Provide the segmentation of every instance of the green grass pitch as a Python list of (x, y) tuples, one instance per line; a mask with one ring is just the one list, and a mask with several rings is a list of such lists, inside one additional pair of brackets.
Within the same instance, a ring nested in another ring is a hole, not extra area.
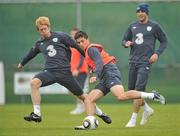
[(140, 126), (139, 124), (141, 117), (142, 109), (138, 117), (137, 124), (136, 128), (126, 128), (124, 127), (128, 120), (131, 114), (131, 110), (132, 106), (131, 104), (103, 104), (99, 105), (102, 109), (112, 117), (113, 123), (109, 125), (104, 123), (101, 119), (98, 118), (99, 122), (99, 126), (98, 126), (97, 130), (86, 131), (84, 130), (74, 130), (74, 125), (81, 125), (82, 121), (86, 114), (78, 115), (69, 115), (69, 111), (75, 107), (70, 104), (42, 104), (41, 108), (43, 117), (43, 121), (41, 123), (27, 122), (23, 120), (23, 116), (29, 113), (32, 109), (32, 105), (24, 104), (17, 104), (19, 105), (12, 104), (8, 104), (4, 106), (0, 106), (0, 136), (180, 136), (180, 104), (169, 104), (165, 105), (155, 104), (151, 104), (151, 105), (155, 111), (155, 113), (151, 118), (148, 123), (144, 126)]

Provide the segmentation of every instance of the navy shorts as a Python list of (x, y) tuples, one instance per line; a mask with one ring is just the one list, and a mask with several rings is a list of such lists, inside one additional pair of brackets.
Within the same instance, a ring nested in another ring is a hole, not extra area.
[(130, 63), (129, 66), (129, 72), (128, 87), (129, 90), (132, 90), (145, 91), (149, 75), (149, 74), (151, 70), (151, 65), (149, 64), (143, 64), (145, 63), (138, 64), (134, 63)]
[(115, 64), (111, 63), (107, 64), (103, 67), (103, 69), (102, 74), (100, 76), (99, 81), (100, 79), (99, 83), (95, 86), (95, 89), (98, 89), (103, 92), (104, 96), (105, 95), (110, 92), (110, 88), (116, 85), (121, 85), (122, 83), (121, 78), (121, 74), (118, 68)]
[(60, 71), (56, 71), (44, 70), (44, 71), (37, 74), (34, 78), (36, 78), (40, 79), (42, 83), (41, 87), (50, 85), (54, 83), (58, 83), (65, 87), (73, 93), (74, 95), (79, 96), (83, 94), (83, 91), (79, 84), (74, 78), (72, 75), (71, 71), (67, 70)]

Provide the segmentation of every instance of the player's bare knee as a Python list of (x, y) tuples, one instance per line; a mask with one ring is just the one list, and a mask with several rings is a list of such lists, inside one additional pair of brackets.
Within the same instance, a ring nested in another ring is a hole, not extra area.
[(31, 88), (39, 88), (40, 86), (40, 82), (34, 79), (33, 78), (30, 82)]
[(92, 98), (90, 98), (90, 103), (96, 103), (96, 101)]
[(96, 101), (94, 99), (89, 96), (87, 96), (85, 100), (85, 103), (94, 103)]
[(126, 98), (124, 94), (123, 94), (116, 96), (116, 97), (118, 101), (122, 101), (126, 99), (124, 98)]

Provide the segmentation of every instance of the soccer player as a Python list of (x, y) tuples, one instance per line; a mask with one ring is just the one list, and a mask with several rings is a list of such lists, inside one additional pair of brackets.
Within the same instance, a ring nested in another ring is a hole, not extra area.
[[(81, 48), (85, 53), (85, 59), (88, 65), (92, 70), (93, 71), (93, 75), (90, 79), (90, 83), (93, 83), (99, 80), (99, 82), (96, 86), (88, 95), (88, 102), (86, 102), (87, 106), (87, 115), (90, 116), (94, 116), (95, 112), (95, 105), (96, 101), (100, 99), (110, 92), (120, 101), (124, 100), (142, 98), (146, 98), (151, 100), (158, 101), (163, 104), (165, 104), (165, 99), (163, 96), (156, 92), (149, 93), (136, 91), (137, 90), (132, 90), (125, 92), (121, 81), (121, 77), (120, 72), (116, 65), (115, 61), (115, 57), (111, 56), (107, 53), (105, 51), (102, 45), (94, 43), (91, 43), (86, 32), (82, 31), (80, 31), (76, 33), (75, 38), (77, 42)], [(76, 126), (75, 129), (86, 129), (83, 125), (81, 126)]]
[[(76, 49), (72, 48), (71, 49), (71, 68), (72, 74), (76, 80), (77, 80), (82, 89), (83, 89), (84, 93), (87, 93), (89, 84), (88, 81), (88, 66), (86, 62), (84, 60), (84, 56), (81, 55)], [(77, 98), (76, 99), (76, 107), (72, 112), (71, 110), (70, 114), (75, 115), (83, 113), (85, 110), (84, 103), (80, 100)], [(78, 28), (73, 28), (70, 33), (72, 37), (73, 39), (75, 35), (79, 30)]]
[[(85, 102), (86, 102), (88, 98), (86, 94), (84, 94), (81, 88), (77, 82), (73, 77), (71, 71), (70, 64), (71, 54), (70, 47), (75, 48), (83, 55), (84, 55), (84, 53), (79, 47), (75, 41), (74, 39), (73, 39), (67, 34), (63, 32), (52, 32), (50, 22), (48, 17), (42, 16), (38, 18), (37, 18), (35, 22), (36, 27), (41, 37), (40, 38), (35, 44), (36, 45), (32, 48), (31, 48), (29, 52), (18, 65), (17, 67), (20, 69), (28, 62), (35, 57), (38, 53), (42, 53), (44, 57), (45, 61), (45, 67), (43, 71), (39, 73), (32, 79), (30, 83), (31, 89), (31, 95), (34, 111), (28, 115), (23, 118), (27, 121), (30, 121), (41, 122), (42, 118), (41, 117), (40, 106), (41, 98), (39, 90), (40, 87), (46, 86), (50, 85), (54, 83), (58, 83), (64, 86), (80, 99)], [(107, 123), (111, 123), (111, 121), (110, 117), (106, 116), (97, 106), (96, 109), (96, 113), (99, 117), (103, 119), (103, 121)]]
[[(166, 36), (164, 32), (158, 23), (153, 21), (149, 20), (148, 16), (149, 14), (149, 7), (146, 3), (142, 3), (137, 6), (136, 12), (138, 20), (130, 24), (122, 39), (122, 43), (125, 48), (130, 48), (129, 70), (129, 74), (128, 89), (130, 90), (134, 90), (145, 91), (146, 85), (148, 80), (149, 72), (150, 74), (152, 64), (156, 62), (158, 60), (159, 56), (165, 49), (167, 45), (167, 40)], [(153, 115), (154, 111), (145, 101), (145, 100), (141, 98), (142, 99), (135, 99), (133, 102), (133, 112), (131, 117), (129, 121), (126, 125), (126, 127), (135, 127), (136, 123), (136, 119), (141, 106), (143, 106), (144, 110), (140, 124), (140, 125), (144, 125), (148, 120), (151, 115)], [(156, 50), (155, 49), (155, 43), (157, 39), (160, 43), (160, 47)]]

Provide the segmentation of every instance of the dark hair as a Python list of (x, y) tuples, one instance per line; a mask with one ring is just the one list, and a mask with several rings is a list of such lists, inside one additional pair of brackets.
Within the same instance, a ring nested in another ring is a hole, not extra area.
[(88, 39), (88, 36), (86, 32), (82, 31), (78, 31), (75, 35), (74, 37), (76, 41), (77, 39), (82, 37), (83, 38)]

